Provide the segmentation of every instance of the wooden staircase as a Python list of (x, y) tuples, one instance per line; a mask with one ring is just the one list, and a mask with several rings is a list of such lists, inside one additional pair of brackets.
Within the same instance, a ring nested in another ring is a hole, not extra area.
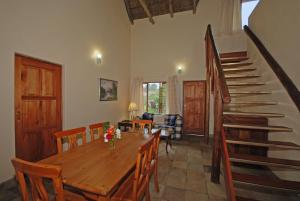
[[(283, 171), (288, 170), (300, 171), (300, 161), (281, 158), (276, 158), (265, 156), (233, 152), (226, 147), (239, 146), (249, 147), (253, 149), (262, 148), (269, 150), (275, 149), (280, 151), (295, 150), (300, 151), (300, 145), (290, 142), (250, 139), (242, 139), (228, 135), (227, 129), (246, 130), (250, 132), (264, 131), (268, 133), (276, 132), (281, 134), (288, 135), (292, 133), (294, 129), (281, 125), (265, 125), (267, 126), (234, 122), (224, 122), (224, 117), (253, 118), (283, 118), (287, 115), (283, 113), (272, 113), (268, 112), (268, 106), (275, 106), (279, 103), (276, 100), (268, 99), (270, 94), (277, 93), (265, 89), (267, 82), (260, 80), (261, 76), (257, 71), (257, 67), (253, 61), (248, 57), (246, 52), (236, 52), (219, 54), (214, 43), (213, 37), (209, 25), (206, 36), (207, 60), (207, 89), (209, 90), (206, 95), (210, 95), (210, 89), (214, 95), (214, 112), (215, 118), (214, 127), (214, 145), (212, 167), (212, 174), (211, 178), (213, 182), (218, 182), (220, 171), (220, 163), (219, 159), (221, 154), (225, 175), (225, 184), (227, 192), (227, 197), (229, 201), (244, 200), (253, 200), (250, 198), (243, 198), (236, 195), (236, 183), (240, 183), (250, 185), (282, 191), (295, 191), (300, 193), (300, 182), (283, 180), (275, 176), (269, 176), (253, 175), (249, 169), (249, 174), (236, 172), (232, 172), (232, 167), (238, 164), (246, 168), (250, 165), (250, 167), (260, 167), (267, 170), (273, 167), (279, 168)], [(243, 100), (244, 96), (264, 96), (265, 101), (255, 100)], [(250, 108), (252, 112), (240, 110)], [(261, 108), (265, 108), (265, 112), (261, 112)], [(209, 111), (209, 102), (206, 108)], [(255, 112), (257, 106), (260, 110)], [(208, 125), (208, 119), (205, 124)], [(206, 101), (210, 101), (209, 97)], [(237, 112), (236, 108), (240, 109)]]

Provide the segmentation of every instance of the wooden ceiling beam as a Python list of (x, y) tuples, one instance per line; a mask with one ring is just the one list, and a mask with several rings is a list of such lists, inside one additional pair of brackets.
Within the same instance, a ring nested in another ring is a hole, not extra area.
[(196, 14), (197, 8), (197, 6), (199, 2), (199, 0), (192, 0), (193, 2), (193, 14)]
[(131, 23), (132, 24), (134, 24), (134, 20), (131, 12), (131, 9), (130, 9), (128, 0), (124, 0), (125, 5), (128, 16)]
[(153, 17), (147, 5), (144, 0), (138, 0), (140, 4), (143, 8), (145, 12), (148, 17), (150, 22), (153, 24), (155, 23), (153, 19)]
[(173, 4), (173, 0), (169, 0), (169, 9), (170, 15), (173, 19), (174, 13)]

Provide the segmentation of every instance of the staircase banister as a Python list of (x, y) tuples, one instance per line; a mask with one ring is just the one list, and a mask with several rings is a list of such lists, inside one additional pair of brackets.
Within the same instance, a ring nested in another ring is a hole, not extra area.
[(213, 36), (212, 31), (211, 25), (209, 24), (207, 28), (206, 36), (206, 40), (210, 40), (213, 49), (215, 60), (216, 65), (220, 82), (222, 101), (223, 99), (223, 103), (230, 103), (231, 100), (230, 95), (227, 84), (226, 83), (225, 76), (221, 65), (220, 56), (217, 50)]
[(296, 106), (297, 106), (299, 112), (300, 110), (300, 93), (296, 86), (277, 61), (274, 58), (261, 41), (248, 26), (244, 25), (244, 30), (246, 33), (256, 46), (267, 62), (284, 87), (293, 101)]

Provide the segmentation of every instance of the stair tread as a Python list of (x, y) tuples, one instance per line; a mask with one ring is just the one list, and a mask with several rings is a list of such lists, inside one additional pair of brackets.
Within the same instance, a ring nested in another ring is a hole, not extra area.
[(257, 69), (253, 67), (236, 67), (234, 68), (224, 68), (223, 70), (225, 73), (229, 72), (233, 72), (246, 71), (254, 71)]
[(229, 62), (231, 63), (225, 63), (221, 64), (223, 68), (231, 68), (243, 66), (248, 66), (254, 64), (251, 62), (245, 62), (233, 63)]
[(247, 51), (234, 51), (232, 52), (222, 52), (218, 55), (220, 55), (220, 58), (225, 58), (236, 57), (247, 56)]
[(259, 200), (255, 200), (250, 198), (246, 198), (238, 196), (236, 197), (236, 201), (257, 201)]
[(264, 176), (259, 176), (244, 174), (237, 173), (233, 172), (232, 174), (233, 180), (244, 183), (252, 184), (256, 185), (263, 186), (280, 189), (284, 190), (285, 189), (287, 190), (300, 191), (300, 182), (291, 181), (283, 180), (277, 178), (273, 178)]
[(234, 162), (238, 162), (250, 164), (254, 164), (270, 166), (284, 167), (291, 168), (300, 169), (300, 161), (293, 160), (283, 159), (268, 157), (260, 156), (256, 155), (244, 154), (240, 154), (234, 153), (236, 154), (230, 154), (230, 161)]
[(225, 79), (245, 79), (248, 78), (246, 79), (254, 78), (258, 78), (261, 76), (259, 75), (225, 75)]
[(261, 101), (250, 101), (248, 102), (231, 102), (227, 105), (275, 105), (279, 104), (277, 102)]
[(225, 111), (224, 110), (223, 115), (231, 115), (246, 116), (258, 116), (273, 117), (282, 117), (286, 116), (284, 114), (276, 113), (265, 113), (255, 112), (257, 113), (253, 112), (249, 112), (233, 111)]
[(229, 91), (230, 94), (272, 94), (272, 92), (270, 91)]
[(231, 57), (221, 58), (221, 63), (235, 62), (239, 62), (244, 61), (249, 59), (249, 57), (245, 56), (242, 56), (238, 57)]
[(255, 146), (262, 147), (277, 148), (294, 149), (300, 150), (300, 146), (296, 144), (291, 142), (273, 141), (261, 141), (252, 139), (250, 140), (243, 139), (243, 140), (231, 138), (227, 138), (226, 142), (229, 144), (237, 144), (242, 145)]
[(227, 83), (228, 88), (229, 87), (240, 86), (256, 86), (265, 85), (265, 83), (263, 82), (240, 82), (238, 83)]
[(281, 131), (292, 132), (292, 129), (284, 126), (260, 126), (244, 124), (227, 123), (223, 123), (223, 127), (230, 128), (236, 128), (249, 129), (262, 130), (277, 131)]

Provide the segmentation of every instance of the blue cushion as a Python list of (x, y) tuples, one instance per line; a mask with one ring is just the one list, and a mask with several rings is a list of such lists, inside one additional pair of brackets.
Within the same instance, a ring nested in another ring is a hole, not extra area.
[(147, 120), (153, 120), (153, 114), (145, 112), (142, 116), (142, 119)]
[(170, 116), (169, 125), (171, 126), (175, 126), (176, 124), (176, 116)]

